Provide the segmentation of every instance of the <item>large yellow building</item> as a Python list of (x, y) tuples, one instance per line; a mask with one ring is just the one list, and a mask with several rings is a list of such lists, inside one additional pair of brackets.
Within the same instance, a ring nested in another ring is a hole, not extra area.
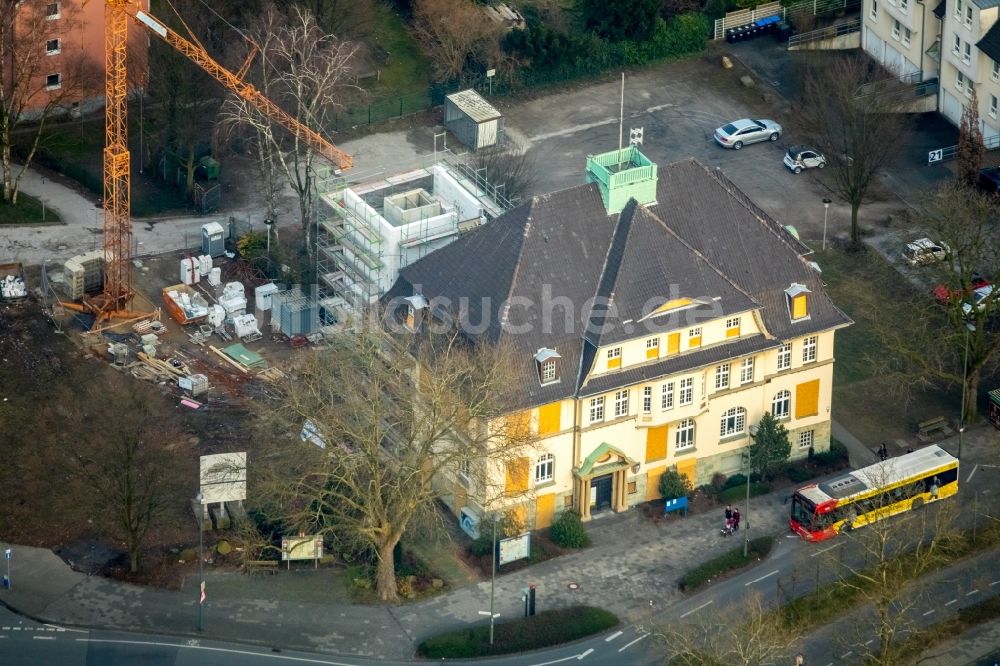
[[(633, 147), (588, 158), (587, 184), (535, 198), (406, 268), (387, 298), (408, 308), (448, 309), (462, 317), (468, 336), (507, 341), (519, 352), (524, 385), (522, 409), (508, 418), (523, 420), (539, 435), (537, 452), (506, 470), (507, 490), (534, 528), (547, 526), (560, 511), (575, 507), (586, 519), (599, 510), (622, 511), (638, 503), (658, 498), (658, 480), (665, 470), (676, 469), (698, 484), (741, 470), (742, 453), (750, 443), (750, 426), (770, 411), (789, 428), (794, 458), (829, 448), (834, 331), (852, 323), (825, 295), (809, 249), (718, 172), (690, 160), (659, 168)], [(452, 478), (438, 481), (444, 498), (454, 511), (476, 503), (477, 491), (458, 469)]]

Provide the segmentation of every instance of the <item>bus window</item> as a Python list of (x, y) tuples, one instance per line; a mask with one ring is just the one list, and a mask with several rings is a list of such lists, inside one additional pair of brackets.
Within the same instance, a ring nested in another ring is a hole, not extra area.
[(812, 503), (798, 495), (794, 495), (792, 501), (791, 514), (791, 518), (801, 526), (807, 528), (813, 523), (814, 517), (814, 506)]

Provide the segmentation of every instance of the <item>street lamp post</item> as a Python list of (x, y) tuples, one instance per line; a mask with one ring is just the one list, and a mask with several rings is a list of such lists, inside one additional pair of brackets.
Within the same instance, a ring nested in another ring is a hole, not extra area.
[(962, 394), (961, 399), (961, 409), (959, 427), (959, 440), (957, 458), (961, 459), (963, 440), (963, 435), (965, 428), (965, 414), (967, 386), (966, 388), (968, 363), (969, 335), (971, 329), (969, 324), (965, 324), (965, 340), (963, 362), (963, 377), (961, 389)]
[[(749, 448), (746, 452), (747, 468), (746, 480), (747, 478), (745, 513), (745, 525), (744, 558), (748, 557), (750, 540), (749, 535), (749, 512), (750, 490), (751, 464), (751, 458)], [(749, 429), (751, 440), (756, 437), (758, 430), (758, 426), (752, 424)]]
[(824, 210), (824, 218), (823, 233), (822, 248), (825, 252), (826, 247), (827, 229), (828, 210), (832, 201), (830, 198), (823, 198)]
[(203, 596), (204, 589), (203, 566), (203, 506), (204, 497), (200, 489), (195, 498), (197, 506), (197, 516), (199, 531), (199, 575), (198, 598), (198, 622), (197, 629), (199, 632), (203, 631)]
[(497, 526), (499, 519), (499, 515), (494, 512), (493, 519), (492, 554), (491, 577), (490, 602), (490, 645), (494, 644), (494, 633), (495, 619), (496, 615), (494, 610), (495, 588), (496, 562), (496, 542)]

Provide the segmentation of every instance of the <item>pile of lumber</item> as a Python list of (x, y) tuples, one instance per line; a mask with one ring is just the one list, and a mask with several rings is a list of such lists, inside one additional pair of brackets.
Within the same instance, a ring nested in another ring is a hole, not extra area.
[(143, 352), (138, 352), (138, 360), (147, 368), (152, 371), (157, 378), (175, 380), (180, 377), (186, 377), (192, 373), (184, 366), (175, 367), (169, 363), (155, 358), (148, 355)]

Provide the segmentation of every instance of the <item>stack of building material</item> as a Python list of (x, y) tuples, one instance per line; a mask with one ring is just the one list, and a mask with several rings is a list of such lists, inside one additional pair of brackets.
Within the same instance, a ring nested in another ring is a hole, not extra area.
[(218, 287), (221, 283), (221, 268), (217, 267), (213, 267), (210, 271), (208, 276), (208, 280), (209, 284), (213, 287)]
[(247, 349), (241, 344), (235, 344), (227, 347), (222, 350), (224, 354), (246, 368), (263, 369), (267, 369), (267, 363), (261, 356)]
[(242, 283), (238, 282), (228, 282), (223, 289), (223, 293), (218, 302), (225, 310), (227, 317), (235, 317), (245, 313), (247, 302)]
[(252, 314), (244, 314), (233, 317), (233, 322), (234, 328), (237, 337), (242, 339), (247, 342), (252, 342), (260, 339), (262, 335), (258, 328), (256, 317)]
[(178, 384), (180, 388), (189, 392), (192, 397), (197, 397), (207, 392), (209, 388), (208, 377), (202, 374), (195, 374), (184, 377), (178, 377)]
[(103, 250), (95, 250), (88, 253), (72, 257), (64, 263), (64, 274), (69, 290), (71, 299), (78, 299), (87, 293), (99, 291), (103, 284), (103, 265), (104, 255)]
[(27, 296), (27, 288), (22, 278), (17, 275), (0, 276), (0, 297), (4, 300), (11, 300), (23, 298)]
[(200, 264), (198, 260), (192, 257), (187, 257), (180, 260), (180, 275), (181, 283), (188, 285), (192, 285), (200, 282), (201, 277), (200, 268)]
[(198, 258), (201, 277), (208, 277), (213, 269), (213, 261), (211, 255), (202, 255)]
[(208, 304), (202, 296), (193, 290), (190, 286), (181, 284), (163, 288), (162, 292), (165, 306), (173, 318), (181, 324), (195, 323), (207, 317), (209, 313)]

